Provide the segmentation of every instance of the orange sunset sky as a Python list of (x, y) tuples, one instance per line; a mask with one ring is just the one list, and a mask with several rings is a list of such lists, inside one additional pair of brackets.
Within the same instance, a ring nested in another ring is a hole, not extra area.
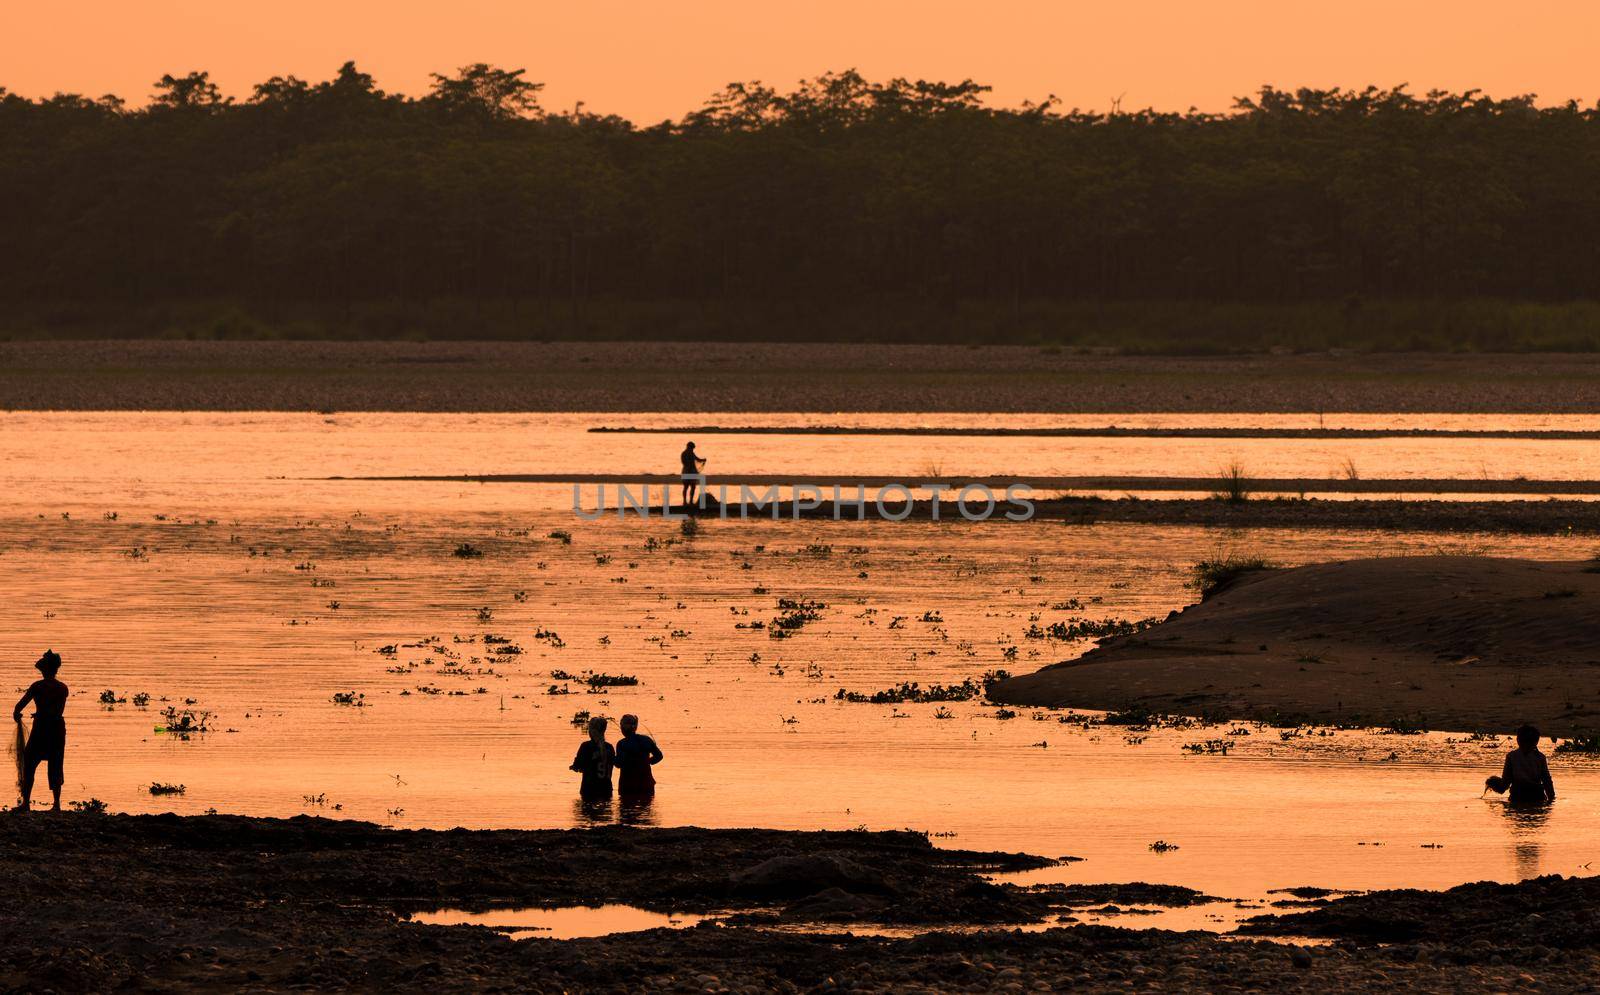
[(757, 79), (782, 87), (825, 70), (855, 67), (871, 78), (973, 79), (993, 85), (992, 102), (1010, 104), (1055, 93), (1069, 106), (1103, 110), (1120, 95), (1123, 107), (1220, 110), (1265, 82), (1285, 87), (1411, 83), (1413, 90), (1479, 88), (1499, 96), (1535, 91), (1545, 103), (1600, 98), (1594, 50), (1600, 43), (1600, 3), (1584, 0), (1511, 4), (1501, 2), (1403, 3), (1350, 0), (1332, 4), (1118, 0), (1111, 2), (844, 2), (840, 0), (631, 2), (276, 0), (270, 3), (91, 0), (75, 3), (10, 3), (0, 17), (0, 86), (30, 97), (68, 90), (94, 96), (110, 92), (142, 105), (160, 74), (207, 68), (226, 93), (243, 99), (254, 83), (280, 72), (318, 81), (352, 58), (387, 90), (424, 92), (429, 73), (479, 61), (528, 70), (528, 78), (546, 83), (545, 107), (620, 114), (643, 124), (681, 115), (728, 81)]

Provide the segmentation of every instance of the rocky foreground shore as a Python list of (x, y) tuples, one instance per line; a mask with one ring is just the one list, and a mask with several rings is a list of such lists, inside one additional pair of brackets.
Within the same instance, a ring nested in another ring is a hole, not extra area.
[[(1182, 904), (1205, 899), (1186, 889), (1139, 886), (1025, 888), (989, 882), (984, 874), (1049, 865), (1047, 858), (937, 849), (915, 833), (607, 828), (563, 831), (402, 831), (331, 820), (6, 813), (0, 820), (0, 990), (146, 990), (713, 991), (1028, 991), (1032, 990), (1371, 991), (1591, 990), (1600, 970), (1600, 924), (1589, 913), (1600, 893), (1597, 880), (1546, 878), (1514, 886), (1474, 885), (1444, 893), (1388, 892), (1336, 899), (1307, 912), (1256, 919), (1245, 930), (1287, 941), (1086, 926), (1020, 932), (1016, 926), (1071, 922), (1074, 905), (1115, 900)], [(732, 922), (580, 940), (514, 940), (487, 928), (408, 923), (405, 913), (443, 906), (603, 904), (730, 914)], [(900, 939), (849, 933), (883, 923), (929, 930)], [(798, 922), (826, 932), (790, 932)]]

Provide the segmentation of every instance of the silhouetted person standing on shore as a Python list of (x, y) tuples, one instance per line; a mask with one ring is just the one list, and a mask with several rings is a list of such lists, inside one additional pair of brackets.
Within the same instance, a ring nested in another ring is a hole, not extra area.
[(53, 810), (60, 811), (64, 775), (64, 756), (66, 732), (63, 715), (69, 692), (68, 687), (55, 678), (61, 666), (61, 657), (52, 650), (47, 650), (35, 664), (43, 677), (31, 685), (14, 708), (14, 721), (21, 724), (24, 707), (31, 702), (35, 705), (34, 721), (25, 746), (20, 787), (21, 797), (20, 809), (29, 810), (36, 769), (40, 762), (47, 762), (48, 782), (54, 797)]
[(615, 764), (615, 750), (605, 739), (607, 720), (599, 715), (590, 719), (588, 725), (589, 739), (580, 745), (570, 769), (581, 774), (580, 794), (586, 799), (607, 798), (612, 794), (612, 770)]
[(1524, 725), (1516, 731), (1518, 748), (1507, 753), (1501, 775), (1487, 779), (1486, 786), (1498, 793), (1510, 790), (1509, 802), (1514, 805), (1542, 805), (1555, 800), (1555, 791), (1545, 756), (1538, 748), (1540, 733), (1533, 725)]
[(682, 505), (686, 513), (693, 503), (699, 486), (702, 470), (707, 461), (697, 455), (694, 443), (690, 440), (680, 455), (682, 479)]
[(639, 720), (636, 715), (626, 714), (620, 720), (621, 738), (615, 748), (616, 761), (619, 772), (618, 781), (618, 792), (625, 799), (645, 799), (654, 794), (655, 782), (651, 768), (665, 757), (651, 736), (638, 733)]

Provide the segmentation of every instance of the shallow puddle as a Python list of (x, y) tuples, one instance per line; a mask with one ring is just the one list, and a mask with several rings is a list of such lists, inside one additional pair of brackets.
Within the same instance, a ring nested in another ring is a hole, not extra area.
[(502, 908), (478, 912), (450, 909), (411, 913), (408, 921), (431, 925), (452, 926), (480, 926), (496, 930), (516, 939), (540, 938), (561, 940), (603, 936), (661, 928), (680, 929), (694, 926), (708, 917), (682, 913), (662, 913), (622, 904), (609, 904), (598, 906), (534, 907)]

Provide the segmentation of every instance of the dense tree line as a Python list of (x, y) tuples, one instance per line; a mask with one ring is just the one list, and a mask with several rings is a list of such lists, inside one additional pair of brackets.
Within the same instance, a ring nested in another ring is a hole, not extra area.
[(477, 65), (440, 77), (422, 98), (386, 93), (351, 63), (323, 83), (275, 76), (238, 101), (223, 96), (204, 73), (162, 78), (148, 107), (66, 94), (36, 101), (0, 91), (0, 299), (16, 302), (214, 298), (339, 302), (467, 297), (566, 300), (1088, 301), (1355, 302), (1377, 298), (1562, 300), (1600, 297), (1600, 110), (1478, 94), (1266, 89), (1226, 113), (1082, 113), (1046, 103), (992, 109), (977, 83), (871, 82), (852, 72), (828, 74), (783, 93), (757, 84), (732, 85), (680, 120), (642, 128), (616, 117), (544, 111), (525, 73)]

